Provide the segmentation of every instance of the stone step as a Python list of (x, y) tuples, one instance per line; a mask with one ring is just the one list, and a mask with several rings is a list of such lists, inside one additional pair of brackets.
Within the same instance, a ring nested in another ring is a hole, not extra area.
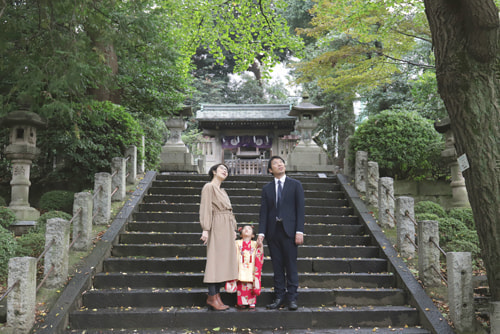
[[(152, 232), (138, 232), (128, 231), (120, 235), (120, 243), (125, 244), (192, 244), (201, 243), (200, 239), (201, 233), (174, 233)], [(308, 234), (304, 236), (304, 242), (309, 245), (338, 246), (348, 246), (371, 245), (371, 236), (345, 235), (318, 235)]]
[[(204, 273), (158, 273), (150, 272), (146, 273), (136, 272), (100, 272), (95, 275), (93, 287), (97, 289), (116, 288), (170, 288), (193, 287), (201, 287), (205, 285), (203, 282)], [(395, 279), (393, 273), (301, 273), (299, 276), (299, 285), (301, 289), (306, 288), (330, 288), (334, 287), (351, 288), (391, 288), (395, 283)], [(262, 287), (271, 287), (273, 284), (273, 273), (262, 273)]]
[[(201, 193), (201, 188), (163, 187), (156, 187), (149, 189), (149, 195), (187, 195), (199, 197)], [(345, 199), (345, 194), (341, 191), (334, 191), (326, 189), (324, 190), (317, 190), (319, 191), (308, 190), (304, 191), (305, 198), (312, 198), (335, 199)], [(261, 189), (230, 189), (224, 188), (230, 198), (237, 196), (245, 196), (249, 197), (260, 198), (262, 191)]]
[(251, 311), (241, 311), (231, 308), (224, 312), (207, 312), (206, 307), (181, 308), (171, 307), (136, 308), (131, 307), (99, 309), (83, 309), (70, 315), (71, 328), (75, 329), (84, 328), (90, 329), (101, 328), (123, 328), (127, 329), (146, 328), (178, 329), (179, 333), (185, 333), (184, 329), (197, 330), (204, 330), (216, 328), (232, 328), (236, 326), (241, 329), (287, 329), (305, 329), (309, 330), (324, 329), (350, 329), (355, 333), (355, 328), (361, 327), (384, 327), (399, 328), (414, 327), (419, 324), (418, 312), (415, 308), (404, 306), (379, 306), (357, 307), (318, 307), (312, 308), (300, 307), (298, 311), (278, 310), (269, 310), (259, 307)]
[[(206, 256), (206, 247), (201, 242), (198, 244), (150, 244), (146, 245), (142, 244), (119, 244), (113, 247), (112, 252), (112, 256), (117, 257), (171, 257), (180, 256), (184, 257), (189, 256), (198, 257), (202, 257)], [(298, 248), (298, 257), (347, 258), (345, 257), (361, 258), (374, 258), (379, 256), (379, 248), (376, 246), (312, 246), (305, 245)], [(265, 256), (270, 256), (266, 245), (264, 251)]]
[[(265, 329), (239, 328), (234, 327), (224, 328), (216, 327), (214, 333), (223, 334), (246, 334), (250, 333), (255, 334), (354, 334), (374, 334), (430, 334), (430, 331), (417, 327), (405, 327), (393, 328), (392, 326), (384, 327), (356, 327), (354, 330), (353, 327), (344, 329), (340, 328), (330, 329), (321, 329), (317, 328), (313, 329), (306, 328), (296, 329), (278, 329), (276, 328), (271, 330)], [(113, 334), (117, 333), (124, 334), (135, 334), (139, 333), (137, 329), (123, 329), (93, 329), (89, 330), (85, 329), (75, 329), (66, 331), (69, 334)], [(170, 329), (158, 328), (160, 329), (141, 329), (140, 334), (168, 334), (191, 333), (200, 333), (200, 330), (190, 329), (184, 329), (181, 331), (177, 329), (168, 330)], [(210, 332), (208, 329), (206, 332)]]
[[(203, 257), (196, 258), (182, 257), (158, 258), (136, 258), (132, 257), (114, 258), (111, 257), (104, 260), (103, 265), (103, 271), (108, 272), (195, 272), (201, 272), (205, 269), (206, 259)], [(387, 260), (379, 258), (371, 258), (366, 259), (360, 258), (326, 259), (321, 258), (299, 258), (297, 262), (299, 274), (302, 272), (317, 273), (343, 273), (382, 273), (387, 272)], [(264, 259), (263, 272), (272, 272), (272, 265), (270, 259)]]
[[(193, 307), (206, 305), (207, 288), (197, 288), (185, 287), (183, 288), (165, 288), (136, 289), (126, 288), (122, 289), (88, 290), (83, 295), (83, 303), (87, 309), (99, 309), (113, 307)], [(301, 307), (330, 306), (371, 306), (404, 305), (406, 295), (402, 290), (389, 288), (363, 289), (350, 289), (336, 288), (332, 289), (318, 288), (304, 288), (299, 290), (300, 296), (299, 302)], [(262, 306), (273, 302), (274, 292), (268, 288), (263, 288), (257, 299), (257, 305)], [(221, 293), (221, 298), (226, 305), (236, 305), (236, 294)]]
[[(177, 181), (187, 181), (191, 180), (198, 181), (203, 181), (208, 182), (209, 180), (208, 175), (202, 174), (193, 174), (189, 175), (183, 174), (157, 174), (156, 180)], [(326, 178), (321, 178), (317, 176), (317, 174), (308, 175), (300, 174), (287, 173), (287, 175), (295, 179), (299, 180), (303, 183), (310, 183), (308, 182), (317, 183), (337, 183), (337, 179), (335, 175), (330, 175)], [(268, 174), (269, 175), (241, 175), (235, 176), (229, 175), (228, 179), (224, 182), (235, 181), (242, 183), (245, 182), (270, 182), (272, 179), (272, 175)]]
[[(200, 222), (185, 222), (181, 223), (171, 222), (159, 222), (137, 221), (132, 221), (127, 226), (127, 231), (144, 232), (166, 232), (177, 233), (188, 232), (197, 233), (201, 232)], [(361, 225), (350, 225), (328, 224), (310, 224), (306, 223), (304, 227), (306, 235), (309, 234), (324, 234), (347, 235), (361, 235), (365, 234), (365, 228)], [(258, 230), (258, 224), (253, 224), (256, 233)], [(239, 226), (243, 226), (245, 224), (240, 222)]]
[[(178, 203), (174, 204), (170, 203), (144, 203), (139, 206), (139, 210), (142, 212), (161, 212), (184, 213), (198, 213), (200, 208), (200, 204), (194, 204)], [(348, 207), (327, 207), (305, 206), (305, 215), (322, 215), (345, 216), (353, 215), (353, 209)], [(245, 204), (232, 204), (233, 212), (237, 214), (249, 213), (258, 214), (260, 209), (260, 203), (249, 203)]]
[[(180, 213), (158, 212), (137, 212), (133, 214), (133, 219), (136, 221), (152, 221), (175, 222), (199, 222), (199, 213)], [(339, 216), (311, 215), (307, 215), (305, 221), (311, 224), (350, 224), (355, 225), (360, 223), (357, 216)], [(245, 222), (249, 223), (251, 222), (256, 223), (259, 219), (259, 213), (235, 213), (236, 222)]]
[[(148, 195), (144, 197), (143, 203), (164, 203), (168, 204), (189, 203), (195, 203), (199, 205), (200, 200), (200, 196), (184, 195)], [(305, 206), (313, 206), (320, 207), (324, 206), (331, 207), (347, 207), (349, 204), (347, 199), (319, 198), (305, 198)], [(260, 205), (260, 196), (248, 197), (250, 196), (232, 196), (230, 199), (233, 205), (254, 203), (255, 204)]]
[[(200, 180), (192, 180), (176, 181), (170, 180), (166, 181), (158, 180), (153, 182), (152, 187), (157, 188), (161, 188), (165, 187), (172, 188), (196, 188), (201, 190), (202, 188), (208, 181)], [(222, 187), (227, 190), (232, 189), (257, 189), (262, 190), (263, 186), (271, 181), (272, 179), (265, 181), (234, 181), (228, 180), (224, 181)], [(333, 183), (313, 183), (309, 182), (302, 184), (304, 191), (310, 190), (321, 191), (327, 190), (328, 191), (340, 191), (340, 185)]]

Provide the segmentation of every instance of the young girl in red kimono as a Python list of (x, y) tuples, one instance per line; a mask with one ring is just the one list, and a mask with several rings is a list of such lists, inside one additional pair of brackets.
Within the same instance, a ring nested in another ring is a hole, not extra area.
[(239, 265), (238, 280), (227, 282), (226, 289), (229, 292), (237, 292), (237, 307), (243, 308), (248, 306), (250, 309), (254, 309), (256, 304), (256, 297), (261, 293), (261, 274), (264, 257), (263, 247), (259, 248), (257, 246), (257, 242), (252, 240), (254, 237), (254, 233), (253, 228), (249, 225), (245, 225), (240, 231), (242, 240), (236, 240), (236, 249)]

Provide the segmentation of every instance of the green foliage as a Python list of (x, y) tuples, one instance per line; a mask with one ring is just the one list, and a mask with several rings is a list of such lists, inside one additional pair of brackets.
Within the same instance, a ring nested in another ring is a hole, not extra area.
[(43, 194), (40, 199), (39, 204), (39, 209), (43, 212), (58, 210), (65, 212), (71, 215), (73, 211), (74, 193), (75, 192), (59, 190), (53, 190), (55, 191), (50, 191)]
[(45, 248), (45, 234), (41, 231), (32, 229), (28, 233), (24, 234), (17, 239), (17, 246), (16, 256), (21, 257), (25, 257), (25, 256), (38, 258)]
[(62, 211), (56, 211), (58, 210), (54, 211), (50, 211), (45, 213), (41, 215), (37, 221), (36, 227), (35, 228), (37, 232), (41, 232), (43, 234), (45, 233), (46, 223), (47, 225), (47, 220), (53, 218), (61, 218), (69, 221), (72, 217), (72, 215)]
[(417, 47), (417, 43), (424, 41), (430, 45), (431, 37), (422, 2), (412, 1), (402, 4), (398, 1), (373, 1), (367, 2), (363, 0), (343, 1), (317, 0), (311, 12), (313, 18), (311, 22), (314, 27), (298, 31), (303, 35), (316, 38), (314, 58), (299, 64), (299, 70), (303, 75), (301, 79), (307, 81), (315, 77), (322, 89), (345, 93), (350, 91), (362, 94), (374, 88), (391, 82), (393, 74), (399, 72), (404, 72), (416, 67), (425, 68), (432, 68), (432, 60), (427, 55), (415, 57), (412, 53)]
[(421, 201), (416, 203), (414, 207), (414, 211), (416, 215), (421, 214), (433, 214), (440, 218), (448, 217), (447, 216), (446, 212), (443, 208), (443, 207), (436, 203), (431, 201)]
[(370, 160), (378, 163), (381, 176), (388, 176), (397, 179), (420, 179), (437, 176), (439, 169), (440, 152), (444, 143), (441, 135), (434, 130), (432, 122), (413, 112), (399, 112), (385, 111), (366, 120), (356, 129), (351, 142), (351, 160), (354, 161), (355, 151), (366, 151)]
[(13, 223), (14, 223), (18, 220), (17, 219), (13, 211), (7, 207), (0, 206), (0, 227), (7, 228)]
[(165, 135), (168, 131), (164, 121), (158, 118), (142, 113), (137, 113), (133, 115), (140, 124), (145, 138), (145, 151), (144, 153), (139, 145), (138, 150), (138, 160), (144, 157), (146, 170), (157, 170), (160, 164), (161, 153), (161, 149), (166, 140)]
[(416, 220), (419, 221), (423, 221), (427, 220), (436, 221), (440, 218), (439, 216), (433, 213), (424, 212), (422, 213), (415, 213)]
[[(39, 182), (50, 184), (57, 181), (71, 182), (78, 189), (88, 188), (96, 172), (109, 172), (112, 158), (117, 157), (124, 157), (125, 149), (131, 145), (140, 146), (143, 131), (138, 120), (129, 113), (124, 108), (110, 102), (99, 102), (95, 101), (88, 104), (74, 106), (80, 116), (73, 119), (60, 115), (49, 120), (49, 126), (39, 137), (39, 146), (42, 152), (41, 157), (37, 160), (39, 169), (34, 169), (34, 177), (45, 177)], [(54, 159), (61, 163), (57, 169), (53, 169)]]
[(0, 207), (3, 207), (7, 205), (6, 201), (1, 195), (0, 197)]
[(471, 210), (467, 208), (460, 208), (452, 209), (447, 213), (439, 204), (429, 201), (420, 201), (415, 206), (415, 214), (418, 220), (434, 220), (438, 221), (439, 227), (439, 244), (446, 252), (471, 252), (471, 254), (474, 265), (477, 265), (481, 255), (478, 236), (474, 227), (474, 223)]
[(0, 277), (6, 278), (8, 273), (8, 263), (10, 258), (15, 256), (17, 249), (17, 244), (13, 233), (0, 226)]
[(456, 218), (447, 217), (438, 219), (440, 235), (440, 244), (445, 251), (464, 252), (471, 252), (472, 258), (475, 259), (479, 258), (480, 254), (479, 241), (477, 232), (468, 228), (466, 224)]
[(472, 209), (470, 208), (454, 208), (449, 210), (448, 215), (449, 217), (454, 218), (461, 221), (462, 222), (470, 229), (475, 229), (475, 224), (473, 216)]

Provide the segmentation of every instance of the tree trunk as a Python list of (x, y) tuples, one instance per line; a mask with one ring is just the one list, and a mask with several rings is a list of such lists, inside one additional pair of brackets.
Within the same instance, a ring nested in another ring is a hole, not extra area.
[(465, 153), (471, 166), (464, 173), (468, 194), (476, 225), (493, 301), (500, 301), (500, 225), (500, 109), (499, 98), (500, 62), (498, 54), (499, 38), (499, 12), (492, 0), (424, 0), (427, 16), (432, 34), (436, 64), (436, 70), (439, 93), (444, 101), (451, 120), (451, 127), (456, 140), (456, 148), (458, 156)]

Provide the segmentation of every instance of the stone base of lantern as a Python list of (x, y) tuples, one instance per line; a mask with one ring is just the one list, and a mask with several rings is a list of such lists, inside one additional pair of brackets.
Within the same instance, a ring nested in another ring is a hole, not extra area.
[(40, 212), (34, 208), (25, 206), (9, 206), (9, 210), (10, 209), (15, 213), (16, 217), (19, 221), (30, 221), (32, 220), (37, 221), (40, 216)]
[(319, 147), (314, 145), (308, 146), (298, 144), (294, 149), (288, 156), (287, 166), (286, 167), (287, 171), (294, 172), (334, 172), (334, 166), (328, 164), (328, 159), (326, 153)]
[(167, 144), (162, 147), (161, 155), (160, 170), (162, 172), (199, 172), (198, 167), (195, 163), (192, 155), (184, 144), (179, 145), (171, 144)]

